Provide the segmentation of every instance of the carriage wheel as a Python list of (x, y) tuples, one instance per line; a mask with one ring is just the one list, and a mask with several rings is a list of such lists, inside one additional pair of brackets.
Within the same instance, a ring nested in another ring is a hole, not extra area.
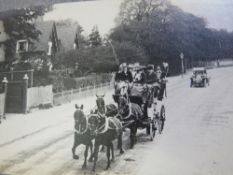
[(160, 113), (159, 124), (159, 133), (161, 134), (163, 130), (165, 121), (166, 120), (165, 109), (164, 105), (162, 105)]

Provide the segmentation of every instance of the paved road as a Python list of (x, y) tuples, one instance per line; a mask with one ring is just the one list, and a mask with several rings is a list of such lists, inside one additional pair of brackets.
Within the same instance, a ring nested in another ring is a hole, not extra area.
[[(186, 175), (221, 175), (231, 175), (233, 170), (233, 154), (232, 150), (233, 146), (233, 80), (233, 67), (209, 70), (211, 77), (210, 86), (206, 88), (189, 88), (188, 74), (184, 78), (178, 77), (170, 78), (168, 86), (168, 99), (165, 101), (167, 117), (165, 129), (162, 135), (157, 135), (155, 140), (151, 142), (143, 130), (138, 133), (138, 142), (134, 150), (128, 149), (128, 133), (126, 132), (124, 138), (124, 146), (126, 153), (120, 156), (116, 151), (116, 161), (112, 163), (111, 169), (108, 172), (103, 170), (106, 164), (105, 153), (100, 154), (100, 160), (99, 160), (96, 174), (122, 174), (169, 175), (173, 174)], [(54, 124), (45, 121), (41, 121), (44, 127), (36, 132), (30, 134), (24, 138), (17, 139), (4, 145), (0, 146), (0, 173), (20, 175), (35, 175), (39, 174), (48, 175), (65, 175), (90, 174), (92, 164), (88, 164), (88, 170), (82, 171), (81, 167), (83, 159), (78, 160), (73, 160), (71, 154), (71, 148), (73, 140), (72, 128), (73, 128), (72, 112), (66, 111), (67, 115), (58, 119)], [(93, 106), (94, 98), (86, 100), (83, 106)], [(111, 92), (109, 92), (106, 97), (109, 102), (111, 101)], [(84, 147), (80, 147), (76, 152), (82, 154)], [(17, 127), (25, 128), (16, 124)], [(56, 116), (50, 116), (54, 119)]]

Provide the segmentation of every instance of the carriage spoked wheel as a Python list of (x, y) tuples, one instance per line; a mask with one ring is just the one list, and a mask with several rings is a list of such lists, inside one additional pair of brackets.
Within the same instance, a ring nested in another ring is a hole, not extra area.
[(150, 128), (149, 126), (150, 132), (150, 140), (153, 141), (156, 133), (156, 128), (157, 130), (156, 125), (156, 123), (155, 118), (153, 118), (150, 123)]
[(163, 130), (165, 121), (166, 120), (165, 107), (163, 104), (160, 111), (160, 114), (158, 122), (158, 128), (159, 134), (161, 134)]

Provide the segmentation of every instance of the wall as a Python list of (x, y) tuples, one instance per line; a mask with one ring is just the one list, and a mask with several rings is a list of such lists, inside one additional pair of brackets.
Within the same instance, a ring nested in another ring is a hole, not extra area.
[(0, 42), (0, 62), (4, 62), (5, 60), (5, 51), (4, 46), (5, 48), (4, 44), (1, 44)]
[(37, 107), (41, 104), (53, 104), (53, 98), (52, 85), (47, 85), (49, 86), (44, 86), (28, 88), (27, 93), (27, 110), (28, 110), (33, 107)]
[(3, 116), (4, 115), (5, 105), (5, 93), (0, 93), (0, 119), (2, 115)]
[(97, 94), (102, 94), (107, 91), (114, 88), (111, 87), (111, 85), (108, 81), (108, 83), (98, 84), (100, 85), (86, 87), (77, 89), (69, 90), (57, 93), (54, 93), (53, 100), (53, 104), (56, 105), (62, 105), (60, 104), (68, 103), (74, 100), (81, 99), (79, 98), (84, 98), (88, 96), (93, 96)]

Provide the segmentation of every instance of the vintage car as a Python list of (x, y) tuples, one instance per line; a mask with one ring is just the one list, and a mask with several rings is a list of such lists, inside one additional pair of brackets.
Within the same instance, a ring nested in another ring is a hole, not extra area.
[(193, 68), (193, 74), (191, 78), (190, 79), (190, 87), (207, 87), (205, 86), (209, 85), (209, 77), (207, 76), (207, 72), (206, 68), (202, 67), (195, 67), (197, 68)]

